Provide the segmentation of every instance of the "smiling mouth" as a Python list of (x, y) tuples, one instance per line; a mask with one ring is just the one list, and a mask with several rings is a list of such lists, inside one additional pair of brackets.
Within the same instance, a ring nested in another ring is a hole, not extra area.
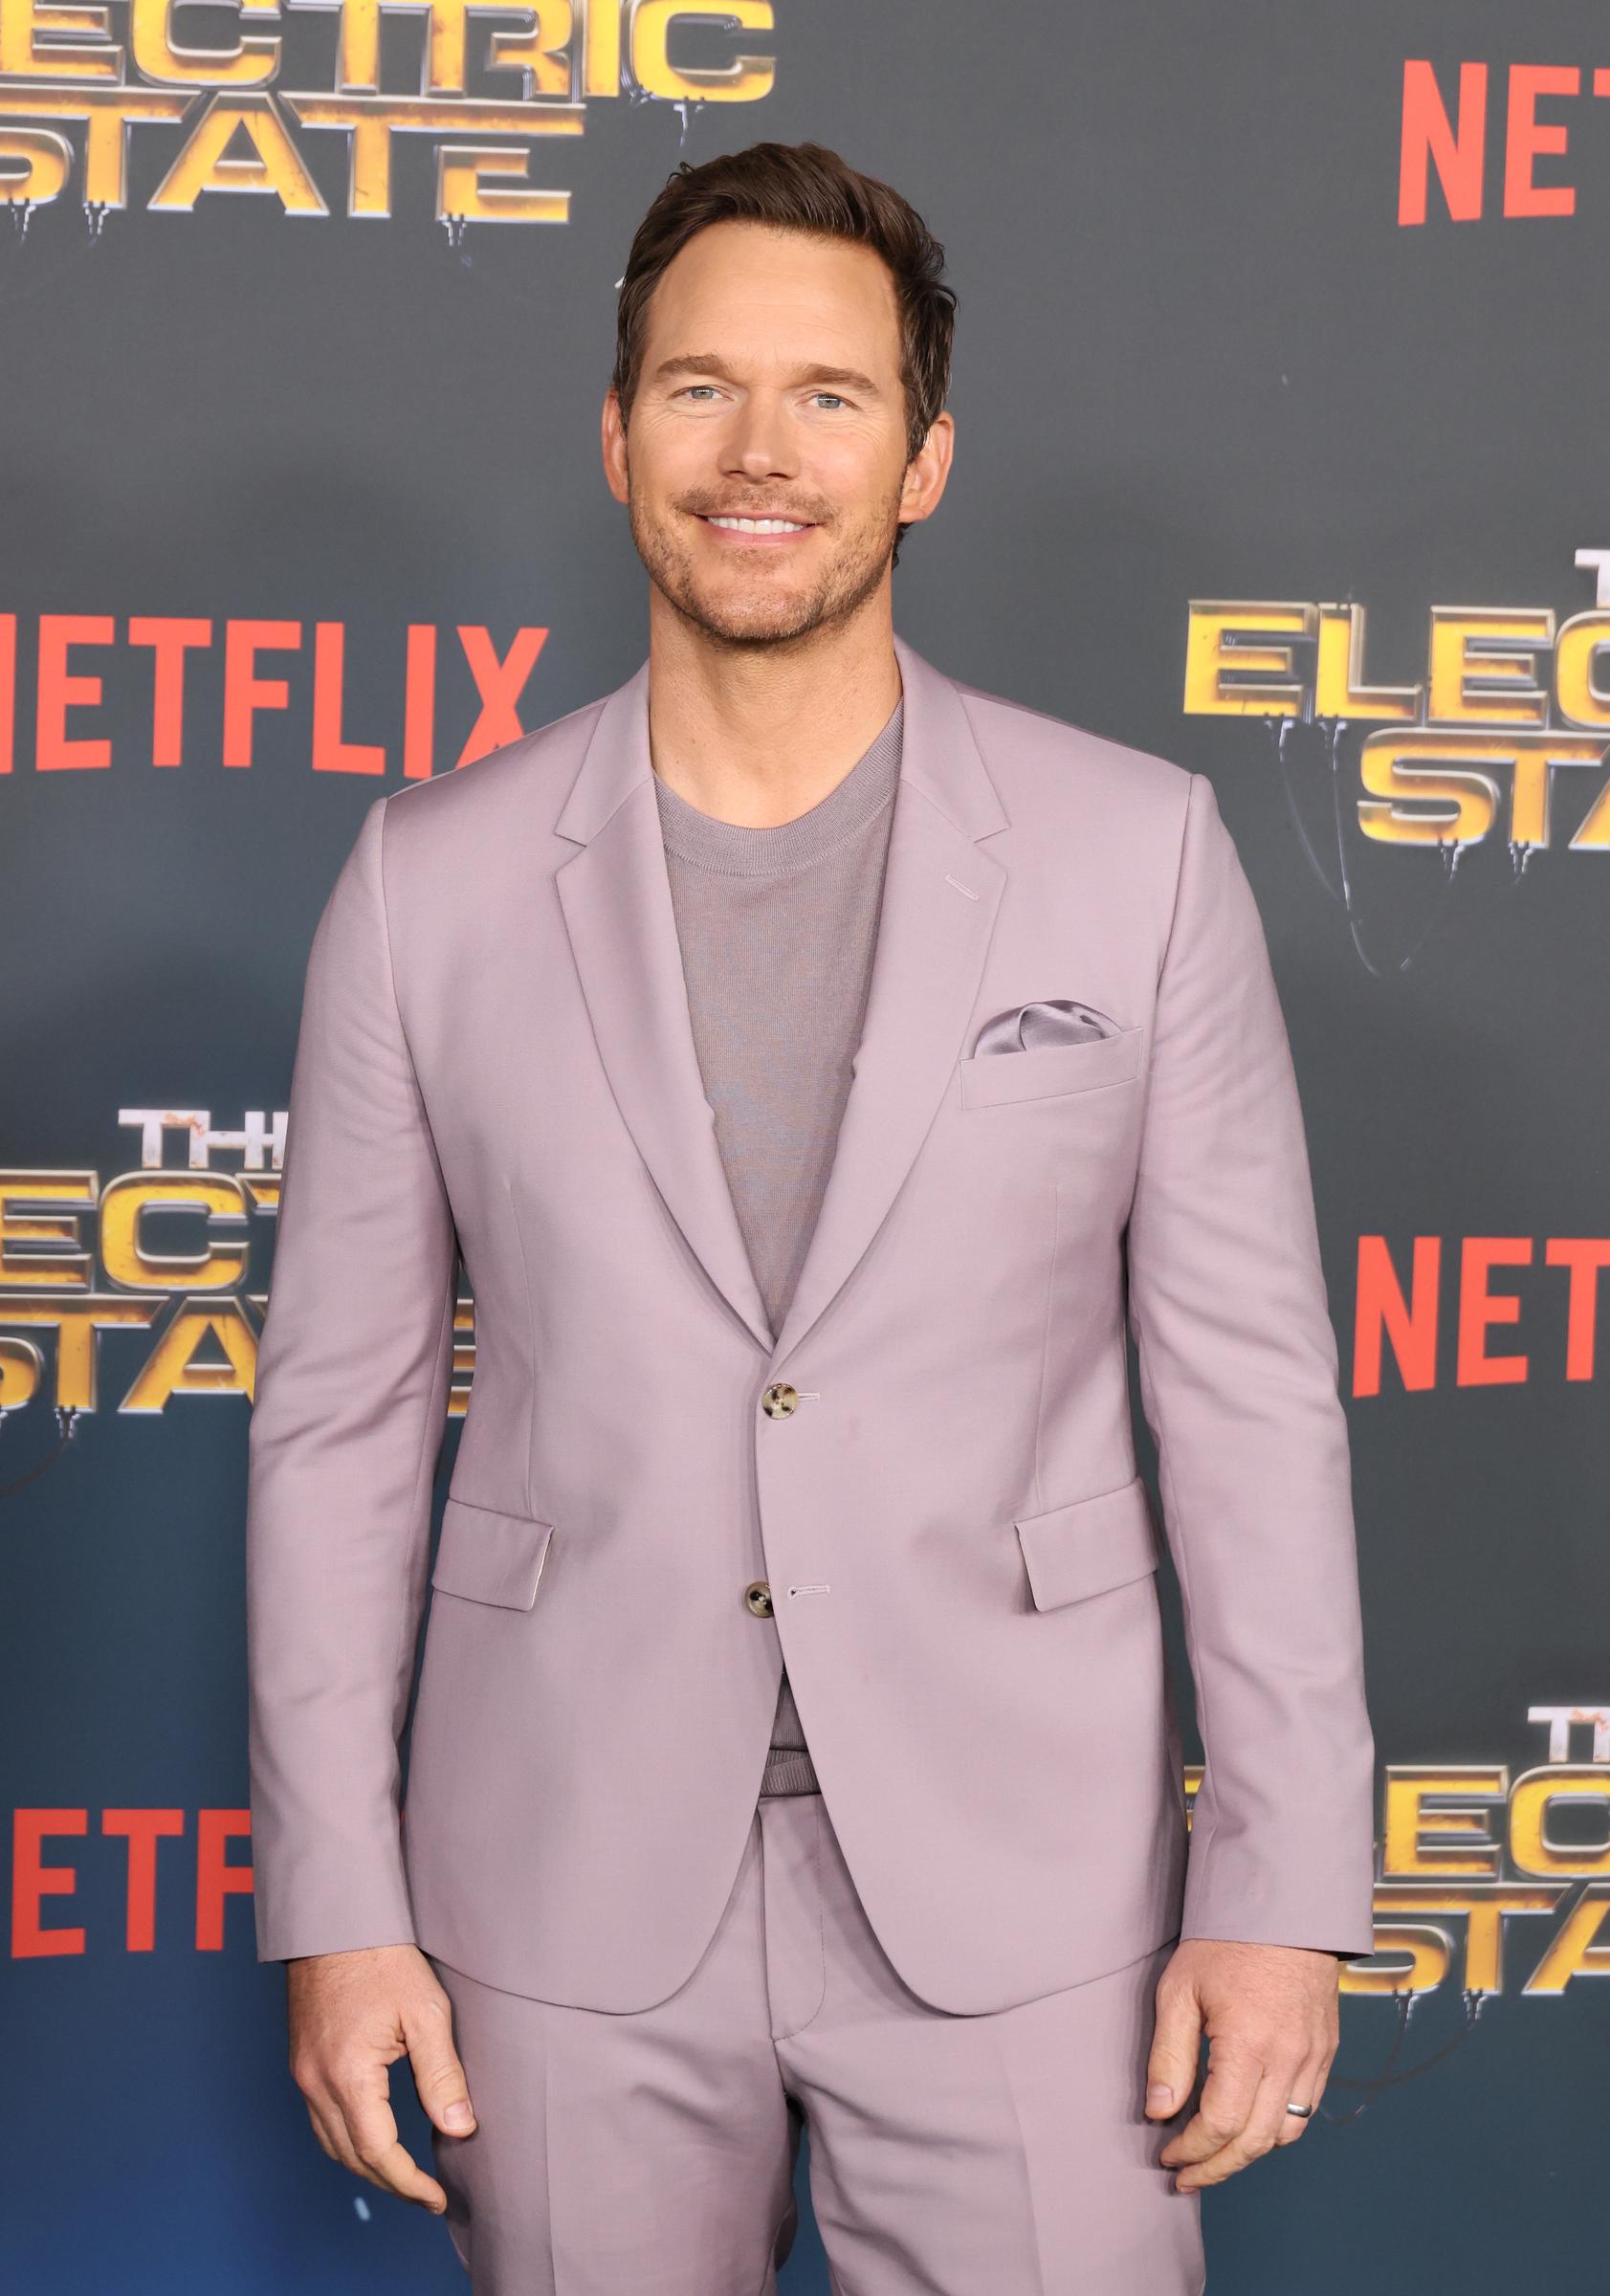
[(695, 514), (704, 522), (726, 532), (764, 536), (786, 536), (814, 530), (812, 523), (774, 518), (748, 518), (717, 514)]

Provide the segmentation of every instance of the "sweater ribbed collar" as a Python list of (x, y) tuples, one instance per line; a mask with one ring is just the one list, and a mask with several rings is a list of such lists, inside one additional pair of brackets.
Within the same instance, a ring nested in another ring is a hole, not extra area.
[(653, 777), (666, 850), (683, 860), (720, 873), (750, 876), (779, 873), (808, 865), (864, 827), (893, 796), (902, 763), (903, 694), (886, 723), (857, 762), (825, 798), (794, 820), (763, 828), (728, 823), (700, 811), (673, 790), (657, 772)]

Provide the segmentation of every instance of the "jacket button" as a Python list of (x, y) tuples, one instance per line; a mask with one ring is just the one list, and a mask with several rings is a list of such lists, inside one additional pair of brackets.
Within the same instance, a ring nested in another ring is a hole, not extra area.
[(788, 1382), (774, 1382), (766, 1387), (762, 1396), (762, 1405), (768, 1415), (778, 1419), (790, 1415), (797, 1406), (798, 1391)]
[(752, 1614), (761, 1618), (773, 1616), (769, 1582), (763, 1579), (749, 1583), (745, 1591), (745, 1602)]

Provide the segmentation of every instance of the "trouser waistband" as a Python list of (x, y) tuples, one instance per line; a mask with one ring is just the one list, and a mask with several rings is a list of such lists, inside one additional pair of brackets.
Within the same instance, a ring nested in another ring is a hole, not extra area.
[(766, 1796), (812, 1793), (821, 1791), (812, 1761), (807, 1750), (773, 1746), (769, 1752), (761, 1791)]

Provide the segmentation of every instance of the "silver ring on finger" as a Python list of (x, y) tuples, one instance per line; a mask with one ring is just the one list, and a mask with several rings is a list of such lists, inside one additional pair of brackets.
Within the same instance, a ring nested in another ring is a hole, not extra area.
[(1286, 2108), (1287, 2113), (1305, 2120), (1311, 2116), (1314, 2108), (1312, 2105), (1300, 2105), (1293, 2102), (1288, 2102)]

